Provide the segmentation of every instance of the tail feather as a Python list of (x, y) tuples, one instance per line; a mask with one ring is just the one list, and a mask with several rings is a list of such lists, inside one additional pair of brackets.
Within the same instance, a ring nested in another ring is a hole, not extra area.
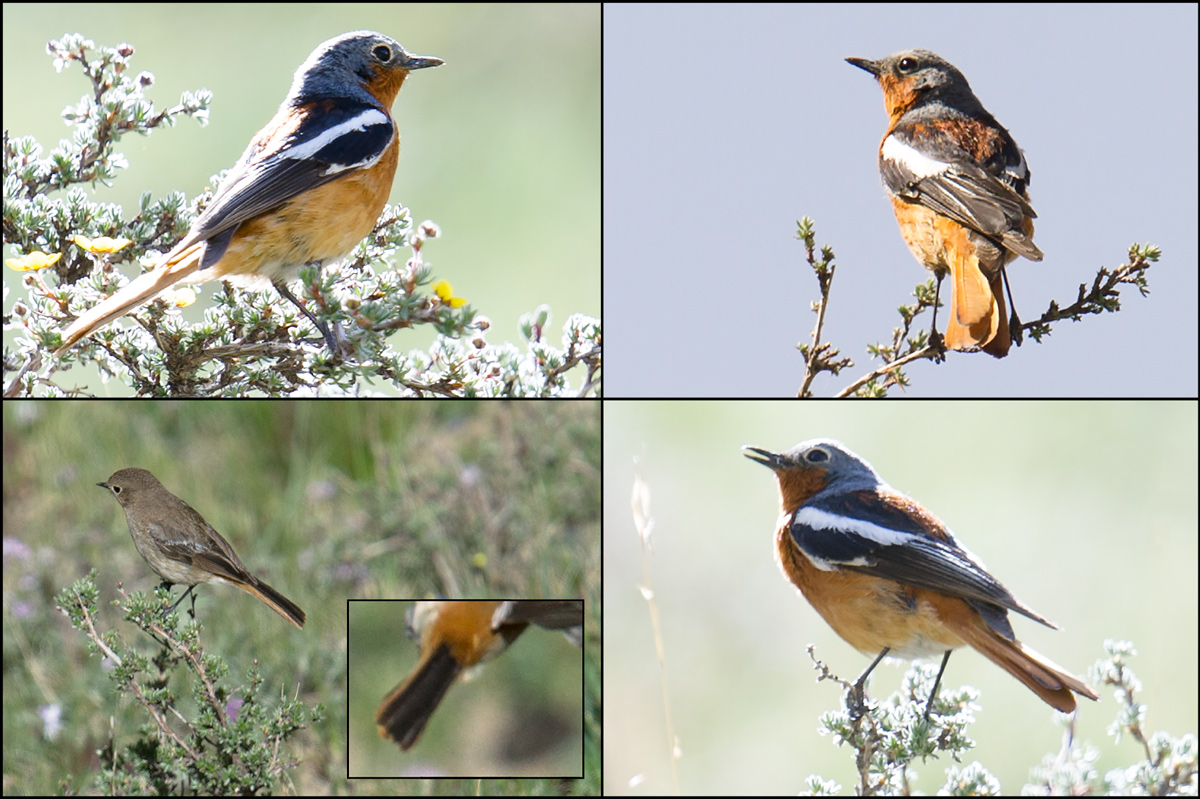
[(415, 744), (432, 714), (462, 670), (462, 666), (445, 644), (439, 644), (422, 661), (410, 676), (383, 699), (375, 717), (380, 738), (390, 738), (398, 743), (402, 750), (408, 750)]
[(977, 624), (956, 625), (953, 630), (968, 644), (1020, 681), (1052, 707), (1068, 714), (1076, 709), (1076, 701), (1073, 692), (1094, 700), (1100, 698), (1089, 686), (1040, 654), (1024, 646), (1018, 641), (1008, 641), (981, 623)]
[(1004, 357), (1008, 350), (1008, 329), (999, 272), (991, 281), (973, 259), (954, 271), (950, 313), (945, 334), (946, 346), (954, 350), (971, 350), (982, 348), (996, 357)]
[(110, 322), (128, 313), (149, 301), (166, 289), (190, 276), (198, 270), (200, 262), (199, 253), (200, 248), (185, 250), (180, 260), (164, 264), (139, 276), (114, 294), (87, 311), (62, 331), (63, 343), (55, 352), (56, 356), (62, 354), (79, 341)]
[(298, 628), (302, 629), (306, 620), (306, 615), (302, 609), (269, 585), (249, 575), (255, 583), (229, 581), (262, 601)]
[(995, 306), (992, 311), (996, 319), (995, 332), (991, 339), (984, 344), (983, 351), (997, 358), (1002, 358), (1007, 355), (1011, 345), (1010, 331), (1002, 282), (1002, 272), (998, 272), (990, 283), (995, 302)]

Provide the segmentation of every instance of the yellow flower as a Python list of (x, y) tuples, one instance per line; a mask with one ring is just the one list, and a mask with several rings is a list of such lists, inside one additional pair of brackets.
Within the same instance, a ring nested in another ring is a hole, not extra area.
[(451, 284), (445, 280), (440, 280), (433, 285), (433, 289), (441, 301), (454, 309), (464, 306), (467, 302), (465, 299), (453, 296), (453, 290)]
[(109, 253), (116, 252), (130, 244), (131, 240), (119, 239), (103, 236), (92, 239), (79, 235), (72, 236), (72, 241), (80, 247), (90, 252), (97, 253)]
[(51, 266), (61, 259), (61, 253), (50, 255), (40, 251), (35, 251), (19, 257), (6, 260), (7, 265), (16, 271), (23, 272), (34, 271)]

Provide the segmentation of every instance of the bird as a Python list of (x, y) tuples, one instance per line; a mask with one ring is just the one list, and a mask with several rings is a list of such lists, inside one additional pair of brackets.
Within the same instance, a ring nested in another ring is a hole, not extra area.
[(420, 639), (420, 656), (417, 664), (407, 678), (383, 698), (376, 713), (377, 730), (381, 738), (391, 738), (404, 751), (415, 745), (432, 714), (456, 680), (465, 670), (498, 656), (510, 646), (531, 624), (564, 631), (579, 646), (582, 640), (577, 631), (583, 624), (583, 600), (421, 600), (410, 607), (406, 616), (409, 634)]
[(1099, 697), (1086, 683), (1022, 644), (1015, 635), (1007, 613), (1012, 611), (1056, 630), (1055, 625), (1018, 600), (957, 539), (945, 524), (914, 499), (891, 488), (865, 460), (834, 439), (811, 439), (781, 453), (745, 445), (742, 454), (774, 471), (780, 493), (780, 513), (776, 529), (776, 557), (785, 575), (842, 639), (875, 659), (855, 684), (860, 691), (872, 669), (886, 656), (911, 659), (943, 654), (942, 666), (926, 706), (927, 718), (952, 649), (968, 644), (1025, 685), (1046, 703), (1065, 714), (1077, 709), (1074, 693), (1095, 700)]
[(442, 59), (408, 54), (396, 40), (374, 31), (354, 31), (321, 43), (295, 73), (290, 91), (271, 121), (255, 135), (238, 162), (226, 175), (213, 198), (182, 239), (153, 268), (78, 317), (63, 330), (55, 354), (60, 356), (82, 339), (178, 283), (223, 279), (250, 289), (271, 285), (305, 314), (322, 333), (333, 354), (340, 351), (328, 329), (290, 293), (285, 284), (304, 265), (321, 265), (342, 259), (373, 229), (390, 193), (398, 159), (400, 134), (389, 110), (410, 71), (442, 65)]
[[(1012, 338), (1002, 287), (1006, 266), (1019, 255), (1040, 262), (1044, 255), (1033, 242), (1033, 219), (1037, 217), (1028, 199), (1029, 169), (1023, 153), (1009, 132), (983, 107), (960, 70), (930, 50), (899, 51), (880, 60), (849, 58), (845, 60), (875, 76), (883, 92), (889, 123), (879, 150), (878, 165), (904, 240), (917, 261), (935, 273), (938, 289), (947, 273), (951, 278), (951, 300), (944, 342), (951, 350), (972, 351), (981, 349), (998, 359), (1007, 356)], [(1020, 324), (1014, 311), (1011, 327), (1019, 332)], [(937, 337), (935, 300), (934, 333)]]

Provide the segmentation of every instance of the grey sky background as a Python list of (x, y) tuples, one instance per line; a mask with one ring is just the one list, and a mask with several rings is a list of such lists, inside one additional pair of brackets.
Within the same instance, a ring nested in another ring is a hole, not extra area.
[(864, 346), (888, 340), (913, 287), (929, 277), (904, 246), (876, 170), (876, 154), (886, 123), (880, 90), (870, 75), (842, 61), (847, 56), (877, 58), (908, 47), (931, 49), (961, 68), (980, 100), (1020, 143), (1031, 167), (1031, 201), (1038, 213), (1036, 241), (1047, 257), (1039, 264), (1020, 259), (1008, 269), (1021, 317), (1037, 318), (1052, 299), (1067, 305), (1102, 266), (1118, 266), (1134, 241), (1162, 246), (1164, 258), (1150, 270), (1149, 298), (1127, 286), (1119, 313), (1059, 324), (1041, 345), (1028, 341), (1000, 362), (984, 354), (954, 354), (940, 367), (925, 361), (911, 367), (909, 396), (1181, 396), (1197, 394), (1197, 6), (1006, 6), (606, 5), (604, 12), (604, 251), (609, 395), (790, 396), (798, 387), (803, 366), (794, 344), (810, 335), (817, 285), (794, 233), (796, 219), (808, 214), (816, 223), (818, 245), (833, 246), (839, 263), (824, 335), (857, 364), (839, 377), (818, 379), (815, 392), (827, 397), (873, 367)]

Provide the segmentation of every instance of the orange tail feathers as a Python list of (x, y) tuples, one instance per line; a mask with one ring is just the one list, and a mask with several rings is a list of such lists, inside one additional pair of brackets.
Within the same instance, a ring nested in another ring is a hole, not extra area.
[(152, 299), (158, 294), (196, 272), (200, 264), (200, 244), (184, 250), (178, 260), (167, 262), (139, 276), (117, 292), (87, 311), (62, 331), (63, 343), (54, 353), (58, 357), (79, 341), (110, 322), (128, 313)]
[(1073, 692), (1096, 701), (1100, 697), (1086, 684), (1043, 656), (1025, 647), (1017, 640), (1010, 641), (991, 629), (978, 613), (962, 603), (955, 603), (963, 612), (958, 612), (939, 606), (939, 617), (965, 642), (1020, 681), (1049, 705), (1064, 713), (1072, 712), (1077, 708)]
[(284, 596), (267, 584), (257, 579), (254, 584), (226, 579), (226, 582), (230, 582), (263, 602), (299, 629), (303, 628), (306, 618), (304, 611)]
[(970, 350), (981, 348), (995, 357), (1005, 357), (1010, 347), (1008, 324), (1000, 271), (990, 281), (980, 268), (977, 259), (971, 257), (952, 271), (953, 288), (949, 318), (945, 335), (946, 347), (955, 350)]
[(1005, 357), (1008, 353), (1011, 345), (1009, 323), (1002, 283), (1002, 272), (992, 280), (991, 287), (995, 302), (993, 313), (997, 321), (995, 335), (982, 347), (983, 351), (997, 358)]

